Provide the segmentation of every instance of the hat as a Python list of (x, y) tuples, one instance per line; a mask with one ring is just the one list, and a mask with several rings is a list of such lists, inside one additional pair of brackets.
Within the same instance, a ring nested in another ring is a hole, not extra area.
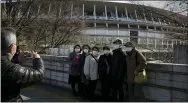
[(113, 43), (114, 44), (121, 44), (122, 46), (123, 42), (121, 39), (116, 39)]
[(126, 47), (134, 47), (133, 43), (129, 42), (128, 42), (123, 45)]

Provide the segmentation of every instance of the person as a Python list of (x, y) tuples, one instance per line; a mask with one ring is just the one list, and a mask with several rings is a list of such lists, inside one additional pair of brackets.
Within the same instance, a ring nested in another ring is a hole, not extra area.
[(125, 47), (126, 55), (127, 69), (127, 73), (125, 78), (124, 80), (126, 84), (127, 82), (128, 88), (128, 99), (129, 101), (133, 101), (135, 98), (134, 99), (135, 93), (134, 95), (135, 91), (134, 91), (135, 89), (137, 93), (143, 97), (144, 95), (142, 94), (141, 85), (135, 84), (134, 79), (134, 78), (138, 73), (143, 71), (146, 67), (147, 65), (145, 57), (143, 56), (141, 52), (140, 53), (133, 44), (134, 43), (128, 42), (124, 45)]
[(43, 78), (45, 68), (44, 70), (44, 68), (43, 61), (40, 56), (40, 55), (35, 52), (32, 53), (28, 52), (21, 52), (18, 58), (19, 62), (20, 63), (24, 63), (22, 62), (28, 60), (28, 56), (31, 60), (33, 57), (33, 68), (26, 67), (20, 66), (22, 65), (12, 63), (11, 60), (13, 56), (16, 52), (16, 39), (17, 41), (16, 35), (16, 31), (12, 28), (2, 28), (1, 35), (1, 101), (4, 102), (21, 102), (23, 101), (20, 95), (20, 92), (21, 88), (24, 88), (29, 86), (33, 84), (42, 80)]
[(72, 51), (69, 55), (69, 84), (71, 84), (73, 95), (76, 96), (77, 94), (76, 90), (75, 89), (76, 83), (77, 85), (80, 81), (80, 71), (78, 67), (78, 61), (80, 57), (79, 56), (79, 55), (81, 51), (81, 46), (77, 44), (77, 45), (74, 46), (74, 48), (73, 53)]
[(80, 58), (78, 62), (80, 73), (81, 77), (80, 75), (81, 79), (80, 77), (81, 80), (79, 84), (80, 85), (80, 89), (79, 92), (80, 90), (80, 94), (82, 98), (82, 99), (86, 99), (86, 95), (85, 88), (86, 90), (85, 86), (86, 87), (84, 82), (85, 82), (86, 77), (85, 77), (84, 73), (84, 69), (85, 59), (87, 55), (88, 57), (90, 50), (90, 46), (88, 45), (83, 45), (82, 48), (83, 51), (82, 52), (80, 55)]
[(97, 47), (93, 47), (92, 50), (92, 54), (87, 56), (85, 61), (84, 68), (84, 74), (86, 77), (86, 78), (89, 82), (86, 88), (86, 90), (88, 97), (89, 100), (94, 101), (95, 97), (94, 99), (94, 93), (96, 88), (98, 77), (98, 64), (99, 48)]
[[(123, 43), (122, 40), (118, 39), (116, 39), (113, 43), (115, 49), (113, 50), (112, 65), (111, 75), (112, 77), (112, 95), (113, 101), (117, 101), (117, 100), (122, 102), (123, 101), (124, 101), (123, 83), (125, 71), (126, 71), (126, 57), (121, 47)], [(117, 93), (119, 94), (119, 98), (117, 98)]]
[(19, 57), (20, 51), (19, 46), (17, 46), (16, 52), (11, 61), (14, 63), (19, 64), (18, 55)]
[(99, 68), (98, 73), (99, 71), (99, 77), (101, 84), (102, 94), (102, 98), (105, 100), (103, 101), (107, 101), (108, 100), (108, 96), (110, 92), (110, 84), (111, 86), (110, 81), (110, 76), (109, 74), (111, 70), (112, 66), (112, 55), (110, 53), (110, 48), (108, 46), (104, 46), (103, 49), (104, 54), (100, 56), (99, 61)]

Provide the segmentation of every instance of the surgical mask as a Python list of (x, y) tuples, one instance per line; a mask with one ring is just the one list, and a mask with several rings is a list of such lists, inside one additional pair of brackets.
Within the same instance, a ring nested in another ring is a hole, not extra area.
[(114, 44), (114, 49), (116, 49), (120, 48), (120, 45), (116, 44), (115, 46)]
[(109, 54), (111, 52), (108, 50), (104, 50), (104, 54)]
[(132, 51), (133, 48), (131, 47), (127, 47), (126, 46), (125, 51), (129, 52)]
[(82, 50), (85, 52), (83, 53), (88, 53), (89, 50), (87, 49)]
[(98, 52), (97, 51), (93, 51), (92, 53), (94, 56), (98, 56)]
[(78, 53), (80, 52), (80, 49), (75, 49), (75, 52)]

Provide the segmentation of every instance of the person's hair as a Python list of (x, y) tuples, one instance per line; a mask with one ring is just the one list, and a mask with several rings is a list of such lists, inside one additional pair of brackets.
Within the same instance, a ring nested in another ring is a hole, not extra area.
[(103, 50), (109, 50), (111, 49), (107, 46), (105, 46), (104, 45)]
[(91, 49), (89, 45), (85, 44), (82, 46), (82, 48), (83, 50), (86, 46), (89, 50), (90, 52), (90, 48)]
[(11, 44), (16, 43), (16, 30), (12, 28), (8, 27), (4, 28), (2, 28), (1, 35), (1, 49), (2, 51), (6, 51)]
[(95, 48), (98, 52), (99, 50), (99, 48), (95, 46), (92, 48), (92, 52)]
[(77, 43), (74, 47), (74, 52), (75, 50), (75, 48), (78, 47), (80, 48), (80, 52), (81, 50), (81, 46), (78, 44)]

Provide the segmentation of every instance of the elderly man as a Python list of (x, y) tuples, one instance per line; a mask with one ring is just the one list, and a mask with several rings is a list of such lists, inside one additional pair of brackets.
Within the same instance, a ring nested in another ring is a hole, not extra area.
[(43, 62), (39, 55), (36, 53), (35, 52), (31, 53), (20, 53), (19, 58), (18, 56), (19, 63), (24, 63), (22, 62), (28, 59), (28, 57), (33, 60), (33, 68), (29, 68), (21, 66), (22, 65), (12, 63), (11, 60), (13, 56), (16, 52), (16, 33), (14, 29), (10, 28), (3, 28), (1, 32), (1, 84), (2, 82), (1, 89), (1, 96), (2, 102), (21, 102), (22, 100), (21, 96), (19, 95), (20, 93), (20, 89), (28, 86), (34, 84), (34, 83), (39, 81), (42, 80), (44, 72), (44, 67)]
[(134, 78), (138, 73), (143, 71), (146, 67), (147, 64), (146, 61), (145, 57), (142, 54), (142, 53), (137, 50), (133, 44), (134, 43), (128, 42), (123, 46), (125, 46), (126, 56), (127, 71), (127, 75), (126, 73), (124, 80), (128, 85), (128, 90), (127, 88), (128, 94), (128, 99), (129, 101), (133, 101), (135, 98), (134, 99), (135, 93), (134, 95), (135, 91), (133, 90), (136, 90), (136, 94), (137, 92), (140, 96), (144, 96), (144, 95), (139, 93), (143, 92), (141, 90), (141, 85), (139, 85), (134, 82)]

